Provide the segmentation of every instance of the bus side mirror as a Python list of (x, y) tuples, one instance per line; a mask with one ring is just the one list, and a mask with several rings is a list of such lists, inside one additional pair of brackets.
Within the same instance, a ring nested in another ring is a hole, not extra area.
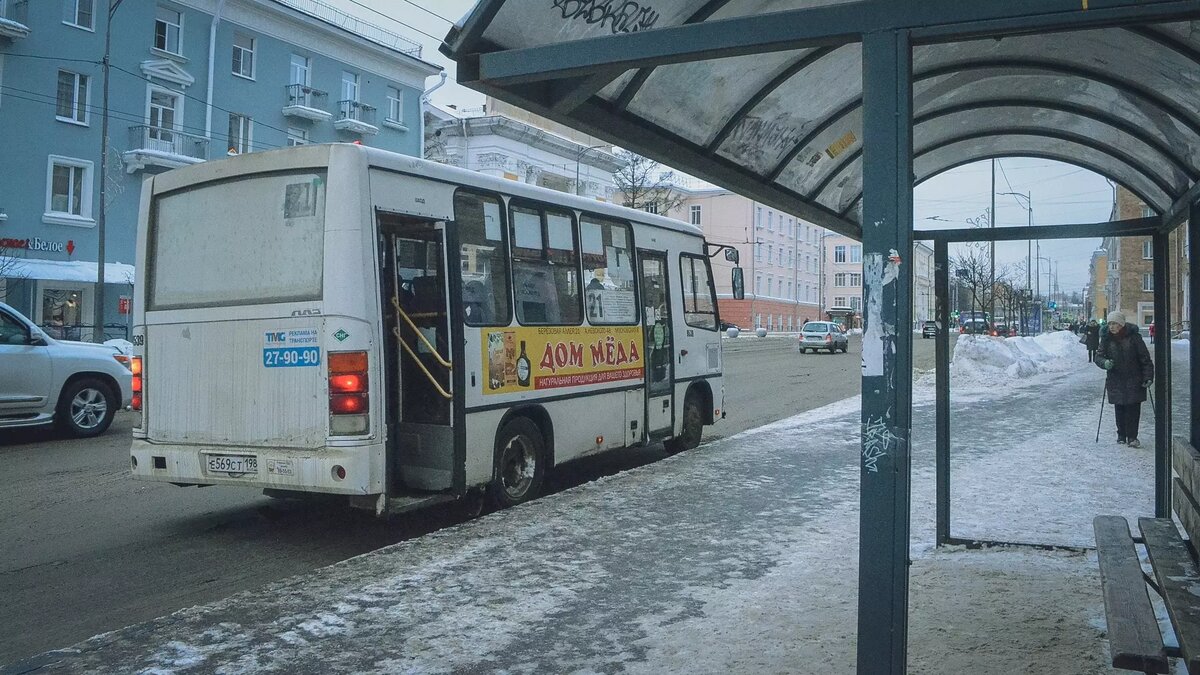
[(732, 270), (732, 286), (734, 299), (743, 300), (745, 297), (743, 269), (739, 267), (734, 267)]
[(740, 257), (738, 249), (734, 248), (726, 248), (724, 255), (726, 261), (732, 262), (736, 267), (740, 261)]

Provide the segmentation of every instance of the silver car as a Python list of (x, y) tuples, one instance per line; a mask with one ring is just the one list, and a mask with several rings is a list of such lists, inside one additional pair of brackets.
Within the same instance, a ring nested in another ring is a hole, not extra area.
[(831, 353), (838, 351), (845, 353), (848, 349), (848, 338), (838, 325), (832, 322), (820, 321), (811, 321), (804, 324), (799, 337), (799, 349), (802, 354), (810, 351), (827, 350)]
[(10, 306), (0, 302), (0, 428), (31, 426), (54, 423), (60, 430), (77, 437), (91, 437), (104, 432), (110, 425), (117, 409), (128, 405), (132, 398), (132, 377), (127, 357), (114, 347), (100, 344), (55, 340)]

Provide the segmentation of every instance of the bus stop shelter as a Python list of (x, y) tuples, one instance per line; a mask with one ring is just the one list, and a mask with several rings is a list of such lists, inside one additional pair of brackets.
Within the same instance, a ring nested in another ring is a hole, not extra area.
[[(949, 542), (949, 474), (947, 246), (956, 241), (1149, 235), (1153, 238), (1155, 288), (1169, 288), (1168, 235), (1187, 220), (1190, 265), (1200, 258), (1200, 0), (1011, 0), (995, 3), (943, 0), (482, 0), (446, 37), (442, 50), (456, 62), (461, 83), (863, 242), (864, 326), (862, 367), (860, 545), (857, 658), (859, 672), (904, 673), (907, 647), (910, 485), (912, 269), (908, 259), (914, 238), (934, 240), (942, 320), (938, 362), (939, 543)], [(912, 188), (930, 177), (971, 161), (1012, 156), (1053, 159), (1092, 170), (1131, 190), (1158, 214), (1143, 220), (1049, 227), (913, 232)], [(1170, 514), (1169, 340), (1156, 341), (1156, 516)], [(1176, 431), (1200, 448), (1200, 382), (1191, 378), (1191, 429)], [(1200, 308), (1200, 281), (1189, 275), (1191, 316)], [(1158, 293), (1154, 316), (1170, 317), (1169, 297)], [(1200, 349), (1191, 341), (1191, 363), (1200, 362)]]

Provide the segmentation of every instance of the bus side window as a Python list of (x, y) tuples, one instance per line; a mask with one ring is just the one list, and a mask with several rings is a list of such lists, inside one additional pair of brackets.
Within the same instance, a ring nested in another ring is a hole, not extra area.
[(636, 293), (637, 283), (632, 254), (632, 242), (630, 227), (626, 224), (584, 215), (580, 222), (580, 234), (585, 286), (585, 305), (588, 322), (593, 325), (632, 325), (637, 323), (638, 315)]
[(460, 242), (460, 260), (459, 267), (462, 279), (463, 320), (469, 326), (508, 325), (511, 321), (509, 307), (510, 292), (507, 248), (505, 244), (505, 230), (501, 218), (502, 209), (498, 199), (468, 192), (460, 189), (455, 196), (455, 220)]
[(573, 218), (571, 213), (511, 204), (510, 211), (515, 306), (518, 322), (523, 325), (578, 325), (581, 321), (578, 257)]

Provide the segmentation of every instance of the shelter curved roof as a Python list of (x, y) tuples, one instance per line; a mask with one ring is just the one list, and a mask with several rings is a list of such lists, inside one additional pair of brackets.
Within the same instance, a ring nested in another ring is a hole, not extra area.
[(867, 30), (904, 29), (913, 35), (913, 162), (915, 183), (967, 162), (991, 157), (1028, 156), (1054, 159), (1091, 169), (1130, 189), (1157, 211), (1165, 213), (1200, 179), (1200, 2), (1093, 0), (1094, 12), (1077, 12), (1081, 0), (1010, 0), (1007, 11), (984, 8), (989, 3), (900, 0), (553, 0), (545, 4), (511, 0), (483, 0), (447, 37), (442, 50), (458, 62), (460, 78), (467, 85), (843, 233), (858, 237), (861, 231), (863, 90), (861, 34)]

